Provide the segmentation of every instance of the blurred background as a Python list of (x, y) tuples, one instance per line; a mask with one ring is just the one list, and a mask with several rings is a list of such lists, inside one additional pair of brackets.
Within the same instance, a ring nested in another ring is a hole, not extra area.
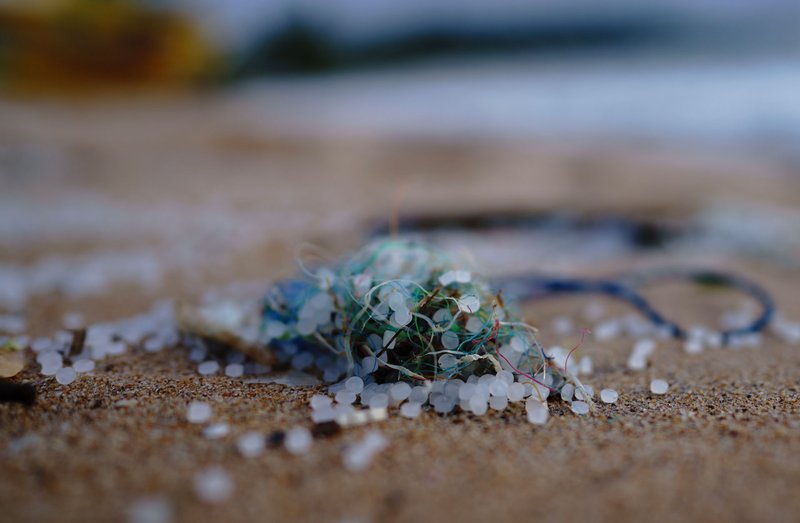
[[(797, 321), (800, 312), (800, 1), (782, 0), (0, 0), (0, 340), (72, 337), (61, 329), (77, 318), (127, 326), (163, 320), (161, 300), (222, 302), (226, 289), (260, 297), (268, 282), (296, 274), (295, 255), (312, 252), (304, 261), (331, 260), (392, 229), (469, 256), (478, 272), (490, 277), (535, 271), (559, 275), (604, 277), (657, 267), (708, 267), (745, 274), (771, 291), (782, 315)], [(155, 494), (170, 499), (178, 521), (316, 520), (345, 521), (531, 519), (531, 514), (559, 520), (791, 520), (797, 503), (797, 352), (772, 335), (760, 349), (686, 356), (677, 343), (665, 342), (652, 369), (635, 376), (623, 367), (632, 339), (586, 340), (602, 383), (619, 384), (624, 402), (589, 421), (559, 414), (547, 430), (533, 431), (507, 417), (459, 422), (431, 415), (421, 425), (384, 422), (393, 442), (382, 465), (360, 475), (341, 474), (340, 449), (358, 433), (332, 439), (304, 458), (270, 451), (261, 461), (240, 459), (228, 440), (211, 442), (181, 421), (188, 398), (207, 398), (234, 427), (273, 431), (308, 421), (302, 390), (242, 384), (221, 376), (199, 376), (186, 351), (151, 353), (138, 345), (67, 389), (27, 368), (45, 400), (31, 411), (5, 410), (0, 427), (0, 503), (7, 519), (39, 521), (119, 521), (136, 496)], [(747, 320), (757, 311), (735, 293), (669, 284), (644, 292), (660, 313), (684, 326), (717, 326), (740, 308)], [(523, 312), (545, 346), (577, 344), (579, 327), (632, 312), (579, 297), (529, 303)], [(197, 503), (189, 480), (202, 464), (224, 463), (236, 480), (236, 500), (216, 508)], [(653, 377), (670, 380), (670, 395), (659, 402), (645, 391)], [(572, 333), (560, 327), (564, 318), (576, 318)]]
[(504, 0), (496, 2), (441, 0), (430, 2), (379, 0), (182, 1), (106, 0), (5, 0), (0, 6), (0, 43), (3, 85), (13, 92), (59, 94), (148, 87), (240, 87), (242, 94), (262, 99), (269, 116), (300, 130), (325, 128), (350, 131), (516, 138), (526, 136), (621, 136), (643, 140), (671, 139), (689, 143), (734, 144), (796, 150), (800, 108), (794, 96), (798, 89), (799, 7), (789, 0), (720, 2), (715, 0), (638, 2), (615, 0), (600, 5), (582, 0), (559, 2)]
[(79, 301), (123, 287), (129, 296), (177, 293), (217, 280), (276, 277), (291, 272), (294, 245), (308, 241), (340, 253), (383, 231), (395, 212), (402, 230), (468, 249), (488, 271), (605, 271), (648, 259), (732, 263), (731, 253), (784, 268), (798, 266), (800, 106), (800, 5), (789, 0), (733, 1), (608, 1), (338, 0), (173, 0), (2, 0), (0, 8), (0, 307), (23, 311), (31, 298), (55, 294)]

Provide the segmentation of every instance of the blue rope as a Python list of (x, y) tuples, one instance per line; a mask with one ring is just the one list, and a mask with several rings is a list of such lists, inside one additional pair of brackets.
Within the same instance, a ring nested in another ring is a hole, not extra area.
[(636, 309), (656, 327), (665, 329), (672, 336), (679, 339), (686, 339), (686, 331), (676, 323), (664, 317), (638, 292), (639, 288), (668, 280), (680, 280), (703, 285), (711, 285), (736, 289), (748, 295), (761, 305), (761, 314), (749, 326), (721, 331), (722, 343), (727, 346), (734, 337), (760, 333), (768, 326), (775, 312), (775, 304), (769, 293), (755, 282), (737, 275), (710, 270), (670, 270), (655, 271), (613, 280), (598, 279), (558, 278), (535, 274), (513, 277), (495, 281), (496, 288), (511, 288), (516, 296), (521, 300), (532, 300), (559, 295), (580, 293), (601, 294), (628, 303)]

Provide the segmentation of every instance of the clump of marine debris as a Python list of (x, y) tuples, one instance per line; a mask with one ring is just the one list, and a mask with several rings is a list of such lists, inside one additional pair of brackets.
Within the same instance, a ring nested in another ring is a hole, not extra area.
[[(529, 424), (546, 425), (550, 415), (549, 398), (566, 403), (576, 416), (590, 415), (599, 402), (614, 405), (623, 396), (610, 387), (596, 392), (588, 383), (594, 370), (591, 356), (573, 357), (573, 351), (557, 346), (544, 347), (537, 337), (537, 329), (523, 320), (517, 302), (477, 271), (468, 257), (458, 257), (421, 241), (380, 237), (343, 260), (310, 265), (300, 262), (300, 277), (271, 284), (265, 294), (263, 284), (234, 286), (226, 291), (209, 293), (199, 305), (176, 306), (170, 302), (159, 302), (149, 312), (114, 322), (87, 325), (78, 314), (64, 316), (64, 328), (53, 337), (30, 338), (24, 334), (24, 318), (0, 314), (0, 378), (21, 372), (24, 350), (31, 349), (42, 374), (65, 386), (95, 371), (96, 362), (125, 353), (131, 346), (148, 353), (183, 346), (202, 376), (222, 374), (234, 380), (316, 387), (309, 397), (311, 424), (268, 435), (256, 431), (237, 434), (236, 445), (243, 457), (257, 457), (269, 446), (280, 445), (293, 455), (309, 452), (315, 437), (329, 435), (345, 428), (373, 423), (395, 415), (414, 420), (427, 410), (442, 416), (458, 413), (475, 418), (495, 413), (513, 417), (523, 410)], [(647, 313), (608, 318), (600, 301), (587, 300), (583, 320), (592, 325), (591, 336), (599, 343), (627, 336), (632, 342), (627, 368), (634, 372), (644, 370), (662, 338), (679, 337), (688, 356), (726, 345), (734, 348), (760, 345), (763, 328), (770, 324), (774, 334), (791, 344), (800, 343), (800, 324), (772, 314), (771, 300), (756, 286), (742, 279), (709, 278), (705, 272), (701, 283), (728, 284), (762, 299), (761, 315), (751, 302), (722, 316), (722, 331), (700, 326), (682, 330), (653, 311), (627, 286), (600, 281), (600, 288)], [(342, 454), (343, 465), (350, 470), (363, 470), (389, 442), (380, 431), (372, 429)], [(232, 427), (216, 417), (211, 404), (194, 400), (187, 405), (186, 421), (203, 426), (203, 436), (211, 440), (229, 436)], [(210, 469), (195, 476), (195, 491), (200, 498), (211, 503), (223, 501), (233, 488), (224, 470)], [(552, 291), (597, 289), (597, 281), (532, 279), (522, 285)], [(572, 318), (560, 315), (546, 328), (559, 338), (583, 336)], [(4, 400), (33, 403), (32, 391), (3, 381)], [(654, 378), (649, 385), (650, 394), (666, 395), (671, 384)]]
[[(468, 264), (428, 245), (414, 241), (389, 239), (372, 242), (342, 263), (312, 271), (305, 269), (306, 279), (279, 283), (268, 291), (263, 310), (263, 338), (275, 348), (278, 359), (300, 358), (312, 364), (328, 383), (348, 379), (331, 387), (340, 405), (351, 405), (359, 394), (361, 403), (375, 410), (406, 402), (401, 410), (407, 417), (418, 413), (425, 402), (442, 415), (457, 407), (481, 416), (490, 407), (502, 411), (508, 402), (530, 397), (543, 406), (549, 394), (570, 385), (585, 397), (587, 410), (592, 400), (575, 373), (569, 370), (566, 359), (547, 354), (536, 338), (536, 328), (525, 323), (499, 292), (491, 289), (488, 282), (469, 270)], [(321, 405), (314, 413), (317, 420), (332, 418), (347, 424), (350, 410)]]

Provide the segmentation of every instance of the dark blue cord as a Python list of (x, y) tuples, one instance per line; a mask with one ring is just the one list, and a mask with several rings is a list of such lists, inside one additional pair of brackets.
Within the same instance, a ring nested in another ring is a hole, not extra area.
[(673, 321), (669, 320), (656, 311), (642, 295), (638, 292), (638, 288), (667, 280), (682, 280), (698, 284), (720, 286), (739, 290), (756, 300), (761, 306), (761, 314), (747, 327), (726, 330), (721, 332), (723, 345), (727, 345), (732, 338), (762, 332), (769, 324), (775, 312), (775, 303), (767, 291), (752, 281), (736, 275), (708, 270), (660, 270), (613, 280), (569, 278), (555, 278), (542, 275), (526, 275), (494, 281), (496, 288), (510, 289), (519, 300), (532, 300), (565, 294), (584, 293), (602, 294), (626, 302), (631, 305), (657, 327), (665, 329), (675, 338), (685, 339), (686, 331)]

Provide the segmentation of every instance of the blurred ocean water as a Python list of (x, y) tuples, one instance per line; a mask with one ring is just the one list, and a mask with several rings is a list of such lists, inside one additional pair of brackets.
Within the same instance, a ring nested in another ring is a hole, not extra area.
[(235, 96), (258, 108), (253, 116), (288, 132), (493, 138), (523, 138), (527, 137), (601, 139), (610, 137), (729, 147), (750, 146), (788, 152), (800, 144), (800, 61), (794, 57), (758, 55), (745, 58), (712, 59), (676, 57), (625, 58), (594, 56), (568, 59), (536, 60), (519, 57), (463, 62), (439, 62), (389, 69), (338, 73), (324, 76), (263, 79), (237, 88)]
[[(644, 3), (631, 0), (542, 2), (459, 0), (282, 0), (267, 3), (237, 0), (223, 4), (205, 1), (185, 5), (224, 45), (249, 50), (258, 62), (255, 72), (266, 76), (234, 89), (235, 95), (244, 97), (255, 118), (273, 123), (287, 132), (375, 134), (454, 137), (587, 139), (614, 138), (740, 148), (744, 146), (794, 155), (800, 138), (800, 33), (797, 29), (800, 7), (790, 0), (738, 1), (704, 0), (659, 0)], [(283, 40), (278, 35), (292, 25), (295, 33)]]

